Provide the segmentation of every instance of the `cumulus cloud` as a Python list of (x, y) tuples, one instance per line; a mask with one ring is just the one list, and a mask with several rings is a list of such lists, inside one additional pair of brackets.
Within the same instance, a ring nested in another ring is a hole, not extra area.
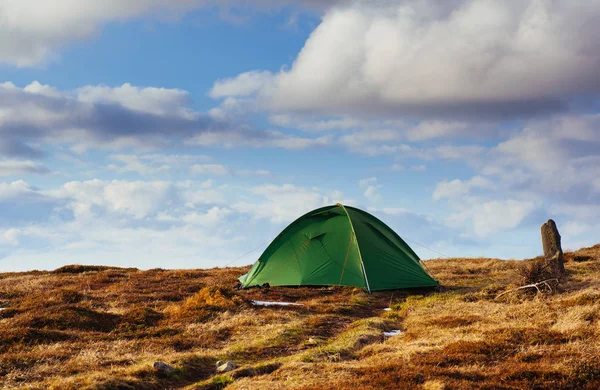
[(551, 216), (565, 224), (570, 242), (576, 242), (577, 237), (597, 230), (597, 205), (600, 200), (600, 188), (597, 181), (600, 176), (600, 137), (598, 131), (600, 123), (598, 114), (570, 114), (541, 119), (533, 119), (525, 122), (521, 130), (511, 132), (509, 136), (495, 145), (472, 146), (468, 149), (446, 148), (443, 153), (449, 158), (460, 158), (468, 163), (478, 174), (469, 179), (444, 180), (438, 183), (432, 195), (434, 200), (447, 199), (453, 212), (448, 221), (454, 225), (470, 226), (479, 236), (484, 237), (497, 231), (514, 229), (526, 221), (538, 226)]
[(202, 175), (202, 174), (217, 175), (227, 175), (231, 172), (224, 166), (220, 164), (196, 164), (192, 166), (191, 165), (190, 169), (193, 174)]
[(267, 71), (252, 71), (241, 74), (234, 79), (217, 80), (211, 90), (209, 95), (214, 98), (231, 97), (247, 97), (255, 94), (265, 87), (268, 83), (272, 81), (272, 74)]
[(458, 179), (450, 181), (445, 180), (437, 184), (436, 188), (433, 192), (433, 199), (438, 200), (446, 198), (451, 199), (455, 199), (471, 193), (475, 189), (494, 189), (495, 187), (494, 183), (485, 177), (477, 176), (465, 181)]
[[(269, 76), (263, 72), (254, 71), (217, 83), (212, 92), (225, 97), (224, 86), (229, 90), (249, 92), (248, 80), (257, 81), (257, 74), (263, 83), (257, 97), (270, 110), (285, 112), (318, 113), (386, 114), (391, 116), (446, 117), (486, 117), (501, 118), (561, 111), (566, 108), (565, 97), (599, 92), (600, 80), (597, 70), (600, 66), (596, 19), (600, 18), (600, 0), (583, 2), (509, 1), (502, 2), (467, 0), (447, 2), (409, 0), (379, 4), (359, 2), (351, 6), (335, 7), (327, 11), (290, 68)], [(429, 128), (429, 135), (449, 130)]]
[(342, 0), (255, 0), (251, 2), (243, 0), (231, 0), (224, 2), (216, 0), (132, 0), (128, 1), (108, 0), (56, 0), (51, 3), (34, 0), (22, 0), (16, 1), (2, 0), (0, 6), (0, 61), (22, 67), (35, 65), (56, 55), (55, 51), (66, 43), (87, 39), (98, 33), (104, 24), (113, 21), (126, 21), (139, 17), (147, 17), (157, 20), (171, 20), (199, 8), (207, 6), (219, 6), (226, 16), (232, 8), (253, 9), (258, 10), (295, 4), (321, 10), (334, 4), (346, 2)]
[(118, 164), (109, 164), (108, 168), (119, 173), (135, 172), (141, 175), (148, 175), (164, 173), (169, 171), (173, 168), (183, 169), (200, 161), (209, 161), (210, 157), (203, 155), (191, 155), (147, 154), (138, 155), (122, 154), (108, 156), (110, 160), (114, 160)]
[(112, 213), (136, 219), (141, 219), (153, 215), (160, 209), (168, 204), (168, 200), (173, 196), (174, 189), (172, 184), (160, 181), (150, 182), (137, 181), (133, 182), (116, 180), (107, 182), (96, 179), (91, 181), (79, 182), (69, 182), (63, 185), (61, 189), (53, 194), (71, 200), (70, 206), (77, 217), (86, 217), (91, 218), (100, 213)]
[(194, 212), (190, 213), (183, 216), (182, 220), (187, 223), (195, 225), (200, 225), (204, 226), (213, 227), (223, 222), (225, 218), (233, 213), (233, 210), (226, 207), (215, 206), (202, 213)]
[[(109, 87), (104, 85), (94, 86), (86, 86), (79, 88), (75, 91), (75, 96), (79, 101), (90, 104), (116, 104), (130, 110), (163, 116), (170, 115), (174, 115), (185, 118), (192, 119), (198, 118), (199, 114), (186, 107), (191, 100), (188, 92), (183, 90), (151, 87), (140, 88), (126, 83), (118, 87)], [(60, 93), (56, 91), (53, 96), (60, 97)], [(40, 83), (33, 83), (32, 86), (38, 87)]]
[[(0, 248), (23, 259), (45, 254), (50, 262), (57, 261), (59, 265), (67, 261), (78, 262), (77, 255), (83, 255), (82, 260), (97, 253), (93, 262), (101, 263), (125, 261), (121, 264), (151, 265), (148, 259), (152, 256), (156, 262), (157, 253), (166, 258), (189, 256), (199, 245), (219, 253), (218, 246), (224, 244), (231, 234), (231, 226), (226, 225), (227, 208), (222, 206), (224, 195), (209, 182), (123, 181), (104, 181), (95, 179), (87, 181), (72, 181), (53, 189), (45, 190), (34, 187), (23, 181), (0, 183)], [(144, 252), (151, 247), (154, 255), (136, 260), (138, 256), (131, 256), (137, 251)], [(20, 263), (23, 267), (36, 268), (43, 263)], [(9, 245), (8, 249), (2, 247), (2, 241)], [(229, 242), (237, 242), (234, 236)], [(114, 256), (107, 256), (111, 251)]]
[(69, 214), (64, 212), (65, 200), (42, 192), (37, 188), (22, 180), (19, 180), (7, 183), (0, 182), (0, 227), (15, 227), (22, 226), (35, 221), (48, 221), (52, 219), (69, 219)]
[[(433, 258), (454, 254), (452, 248), (458, 245), (474, 247), (478, 247), (478, 243), (474, 240), (462, 237), (460, 228), (453, 228), (431, 215), (420, 213), (401, 207), (393, 207), (375, 208), (369, 207), (367, 210), (380, 219), (389, 226), (403, 238), (422, 259)], [(455, 253), (459, 254), (461, 252), (457, 251)]]
[(464, 205), (458, 207), (462, 210), (458, 213), (455, 213), (449, 216), (446, 221), (451, 226), (458, 227), (462, 227), (466, 224), (470, 225), (474, 234), (479, 237), (487, 237), (492, 234), (517, 228), (525, 219), (539, 207), (536, 203), (529, 201), (525, 201), (510, 199), (508, 200), (498, 200), (470, 202)]
[[(370, 127), (374, 127), (372, 122), (349, 117), (325, 118), (318, 117), (312, 118), (308, 118), (286, 114), (274, 114), (269, 117), (269, 120), (272, 124), (283, 127), (290, 127), (310, 132), (317, 131), (331, 131), (357, 129)], [(390, 121), (384, 121), (385, 125), (389, 125)]]
[[(263, 185), (251, 187), (239, 187), (215, 186), (212, 181), (199, 182), (137, 181), (118, 180), (106, 181), (96, 179), (87, 181), (74, 181), (46, 190), (34, 187), (23, 181), (0, 183), (0, 251), (6, 255), (4, 262), (16, 260), (10, 269), (27, 269), (43, 267), (57, 267), (68, 262), (123, 265), (149, 268), (158, 266), (169, 267), (195, 267), (223, 265), (266, 239), (271, 239), (281, 228), (281, 223), (289, 223), (299, 215), (320, 206), (345, 200), (340, 192), (333, 190), (310, 189), (291, 185)], [(33, 210), (30, 214), (23, 213), (26, 208)], [(17, 209), (16, 213), (10, 213), (10, 209)]]
[(427, 170), (427, 166), (422, 164), (421, 165), (407, 166), (400, 164), (396, 163), (391, 166), (391, 170), (396, 171), (425, 171)]
[(322, 147), (329, 146), (332, 142), (332, 137), (325, 136), (313, 138), (292, 135), (276, 131), (252, 131), (248, 133), (242, 132), (230, 132), (226, 133), (211, 131), (205, 131), (185, 141), (186, 145), (210, 147), (211, 146), (222, 146), (228, 148), (240, 147), (265, 148), (304, 149), (315, 147)]
[(379, 188), (383, 187), (379, 183), (378, 185), (378, 181), (376, 177), (369, 177), (371, 178), (363, 179), (359, 180), (359, 184), (360, 188), (364, 191), (363, 193), (364, 197), (372, 201), (376, 201), (382, 198), (379, 192)]
[(279, 185), (268, 184), (251, 188), (252, 193), (259, 196), (261, 200), (252, 202), (247, 200), (240, 200), (234, 203), (231, 207), (240, 212), (252, 215), (256, 218), (267, 219), (274, 223), (290, 222), (302, 215), (316, 208), (337, 203), (343, 203), (352, 202), (345, 200), (342, 192), (336, 191), (326, 191), (316, 188), (309, 189), (302, 187), (289, 184)]
[(190, 167), (191, 173), (195, 175), (218, 175), (222, 176), (224, 175), (247, 176), (272, 176), (271, 172), (267, 170), (252, 170), (248, 169), (234, 170), (227, 167), (221, 164), (195, 164)]
[(480, 168), (482, 173), (502, 181), (503, 185), (515, 190), (543, 193), (547, 197), (556, 201), (575, 203), (587, 203), (600, 201), (600, 189), (597, 185), (600, 174), (600, 115), (592, 114), (588, 115), (567, 115), (541, 120), (533, 120), (527, 123), (524, 129), (507, 140), (500, 143), (488, 153)]
[(0, 61), (22, 66), (30, 66), (49, 56), (54, 48), (65, 42), (87, 38), (96, 32), (100, 25), (110, 20), (126, 20), (151, 11), (157, 11), (161, 9), (182, 10), (202, 2), (183, 0), (170, 1), (156, 0), (127, 2), (113, 1), (90, 1), (82, 2), (70, 0), (61, 0), (53, 2), (52, 4), (33, 0), (5, 1), (0, 3), (0, 15), (3, 21), (0, 27)]
[(186, 106), (191, 100), (187, 91), (150, 87), (140, 88), (125, 84), (119, 87), (87, 86), (71, 91), (59, 91), (52, 87), (34, 82), (24, 88), (20, 88), (11, 83), (0, 84), (0, 155), (28, 158), (40, 158), (45, 154), (35, 145), (43, 142), (69, 144), (74, 151), (82, 152), (94, 147), (117, 148), (131, 147), (143, 150), (168, 147), (180, 144), (228, 146), (237, 145), (295, 149), (327, 144), (327, 138), (311, 139), (294, 136), (279, 132), (265, 131), (230, 121), (213, 119), (210, 115), (194, 111)]
[(0, 160), (0, 176), (9, 176), (20, 175), (35, 174), (42, 175), (52, 173), (45, 165), (32, 161), (26, 160)]

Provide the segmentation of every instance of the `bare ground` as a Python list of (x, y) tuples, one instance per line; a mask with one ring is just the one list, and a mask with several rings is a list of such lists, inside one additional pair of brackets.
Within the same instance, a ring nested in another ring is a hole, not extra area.
[[(567, 254), (567, 276), (556, 293), (542, 295), (527, 291), (514, 292), (494, 300), (497, 294), (521, 284), (517, 270), (520, 262), (489, 259), (450, 259), (426, 261), (428, 266), (445, 287), (440, 291), (391, 291), (368, 294), (357, 288), (283, 288), (234, 290), (237, 277), (247, 271), (246, 267), (203, 270), (145, 270), (71, 265), (51, 272), (0, 273), (0, 333), (0, 385), (4, 388), (43, 389), (153, 389), (176, 388), (199, 389), (356, 389), (410, 388), (421, 389), (543, 389), (600, 389), (600, 245)], [(250, 300), (302, 302), (296, 307), (255, 307)], [(240, 367), (222, 376), (215, 373), (216, 360), (232, 360)], [(165, 375), (151, 369), (154, 361), (165, 361), (177, 370)], [(402, 330), (399, 336), (384, 337), (383, 331)]]

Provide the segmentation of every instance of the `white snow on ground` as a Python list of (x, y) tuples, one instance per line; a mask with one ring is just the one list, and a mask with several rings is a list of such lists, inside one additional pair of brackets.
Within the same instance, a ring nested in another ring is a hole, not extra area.
[(258, 301), (254, 300), (253, 302), (252, 300), (252, 304), (258, 306), (303, 306), (303, 304), (287, 302), (276, 302)]
[(402, 333), (400, 330), (394, 330), (387, 332), (383, 332), (383, 335), (386, 337), (390, 337), (398, 335)]
[(385, 308), (382, 310), (387, 311), (391, 311), (391, 308), (387, 307), (389, 308)]

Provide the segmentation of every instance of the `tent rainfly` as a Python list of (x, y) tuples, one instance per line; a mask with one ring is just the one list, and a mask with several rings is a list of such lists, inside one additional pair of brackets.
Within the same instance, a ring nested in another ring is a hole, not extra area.
[(337, 204), (312, 211), (299, 218), (282, 231), (271, 243), (247, 273), (239, 278), (242, 288), (261, 286), (266, 283), (272, 286), (353, 286), (364, 288), (369, 291), (423, 287), (436, 287), (439, 283), (424, 270), (417, 255), (394, 231), (374, 216), (357, 208)]

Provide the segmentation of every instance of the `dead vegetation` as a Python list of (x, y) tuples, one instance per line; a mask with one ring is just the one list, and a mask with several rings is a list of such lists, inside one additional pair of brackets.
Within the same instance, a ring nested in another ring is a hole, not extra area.
[[(503, 292), (545, 277), (535, 259), (524, 262), (487, 259), (452, 259), (427, 261), (428, 266), (445, 287), (440, 291), (393, 291), (369, 294), (354, 288), (271, 288), (268, 292), (258, 289), (240, 291), (233, 289), (237, 277), (246, 271), (247, 267), (204, 270), (140, 270), (89, 266), (66, 266), (52, 272), (6, 273), (0, 279), (0, 329), (0, 387), (32, 389), (152, 389), (175, 388), (200, 389), (288, 389), (353, 388), (460, 389), (469, 388), (506, 389), (539, 388), (600, 388), (600, 245), (565, 254), (566, 276), (552, 293), (525, 289), (494, 299)], [(251, 300), (299, 302), (304, 306), (282, 307), (260, 307), (251, 305)], [(224, 374), (214, 372), (217, 360), (234, 360), (239, 368)], [(164, 361), (176, 369), (171, 373), (159, 373), (151, 368), (154, 361)], [(399, 336), (385, 337), (384, 332), (402, 330)]]

